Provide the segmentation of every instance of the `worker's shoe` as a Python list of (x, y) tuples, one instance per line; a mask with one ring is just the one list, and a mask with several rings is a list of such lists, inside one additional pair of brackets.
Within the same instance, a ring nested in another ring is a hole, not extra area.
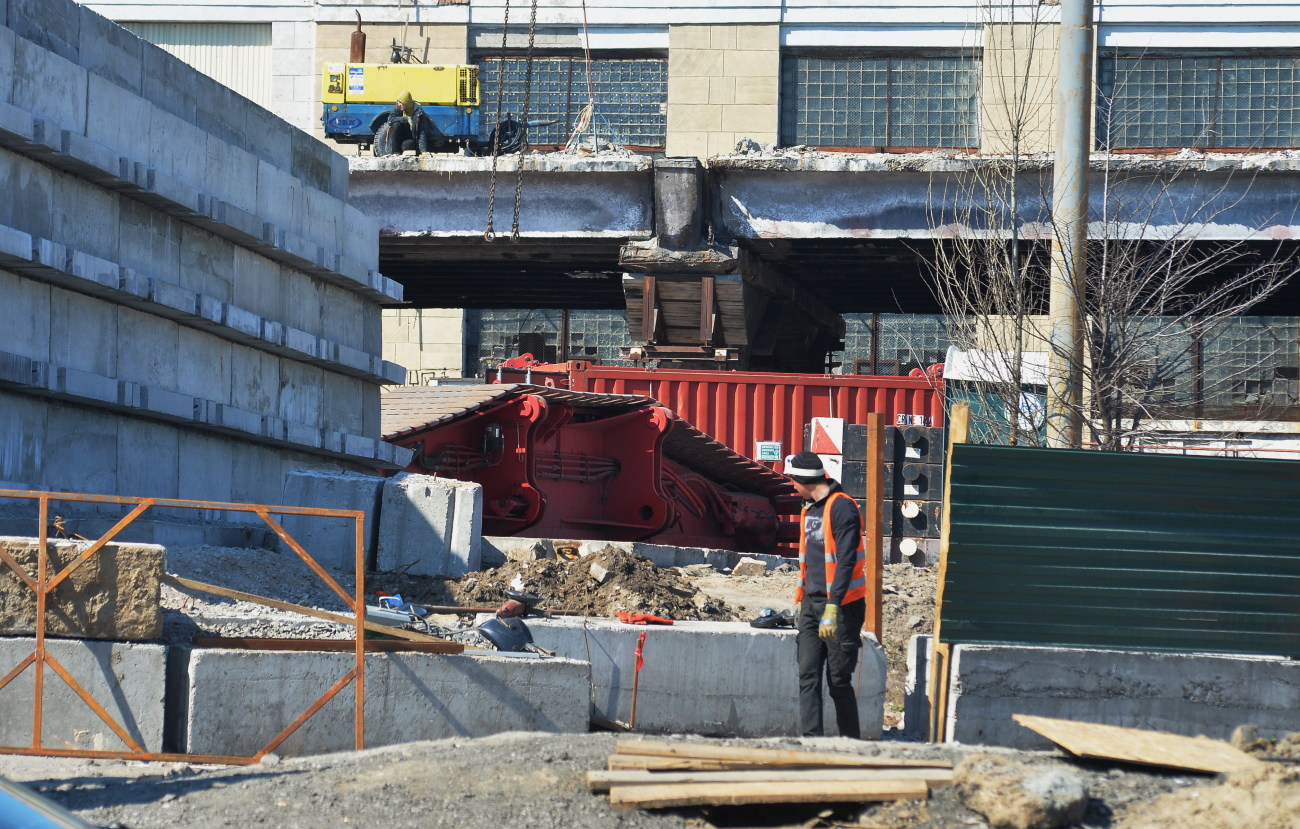
[(771, 629), (787, 627), (793, 627), (793, 617), (789, 612), (780, 613), (771, 608), (763, 608), (757, 617), (749, 622), (752, 627), (764, 629)]

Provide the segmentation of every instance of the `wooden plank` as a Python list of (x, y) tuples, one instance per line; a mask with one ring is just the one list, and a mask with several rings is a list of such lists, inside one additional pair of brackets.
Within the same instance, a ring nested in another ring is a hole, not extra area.
[(867, 483), (866, 488), (866, 525), (863, 529), (866, 540), (865, 549), (872, 552), (866, 558), (866, 579), (870, 600), (865, 619), (868, 630), (883, 647), (883, 565), (881, 552), (883, 541), (883, 512), (886, 499), (884, 491), (884, 416), (874, 411), (868, 414), (866, 432)]
[(662, 772), (635, 770), (597, 770), (586, 773), (589, 790), (596, 793), (606, 792), (613, 786), (636, 785), (670, 785), (690, 783), (791, 782), (841, 782), (879, 780), (921, 780), (932, 788), (950, 785), (953, 777), (952, 769), (924, 768), (892, 769), (883, 768), (841, 769), (774, 769)]
[(616, 741), (616, 753), (623, 755), (635, 755), (736, 761), (757, 765), (763, 765), (859, 767), (951, 767), (951, 762), (944, 760), (924, 760), (854, 755), (844, 753), (738, 747), (709, 744), (630, 739)]
[(951, 662), (948, 645), (942, 642), (942, 607), (949, 553), (952, 466), (953, 446), (968, 441), (971, 409), (969, 403), (956, 403), (952, 407), (947, 423), (944, 477), (936, 598), (928, 695), (930, 706), (928, 729), (930, 742), (944, 742), (946, 719)]
[[(687, 758), (639, 756), (614, 754), (608, 758), (608, 767), (610, 771), (619, 770), (673, 771), (752, 769), (756, 767), (753, 763), (734, 761)], [(766, 766), (770, 768), (783, 768), (783, 766)], [(800, 766), (784, 766), (784, 768), (796, 768)]]
[(1071, 753), (1081, 757), (1112, 760), (1183, 770), (1219, 773), (1259, 768), (1263, 763), (1225, 742), (1205, 737), (1189, 737), (1161, 732), (1019, 714), (1014, 714), (1013, 720), (1042, 735)]
[(610, 790), (610, 806), (623, 809), (638, 808), (649, 809), (700, 806), (795, 803), (860, 803), (907, 799), (925, 799), (928, 795), (928, 788), (924, 781), (903, 781), (813, 782), (779, 783), (775, 782), (616, 786)]
[[(252, 650), (338, 652), (355, 652), (356, 642), (351, 639), (304, 639), (225, 637), (196, 637), (192, 643), (198, 647), (222, 648)], [(457, 643), (441, 640), (429, 642), (417, 642), (401, 640), (365, 639), (364, 646), (365, 652), (450, 653), (463, 653), (463, 646)]]
[[(160, 580), (175, 587), (186, 588), (308, 616), (355, 627), (355, 617), (342, 615), (268, 598), (165, 573)], [(365, 620), (362, 625), (366, 631), (383, 634), (414, 642), (432, 642), (447, 643), (443, 639)], [(461, 648), (461, 651), (447, 651), (450, 653), (463, 651), (463, 647), (456, 643), (449, 643)]]

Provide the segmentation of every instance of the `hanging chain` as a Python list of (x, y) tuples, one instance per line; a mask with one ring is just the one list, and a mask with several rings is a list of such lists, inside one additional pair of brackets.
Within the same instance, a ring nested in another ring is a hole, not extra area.
[(523, 109), (521, 124), (521, 136), (519, 152), (512, 231), (512, 241), (518, 242), (520, 237), (519, 228), (524, 169), (524, 160), (529, 146), (529, 119), (531, 95), (531, 80), (533, 72), (533, 63), (538, 0), (532, 0), (527, 45)]
[[(494, 224), (495, 196), (496, 180), (500, 147), (500, 128), (494, 128), (492, 132), (491, 167), (488, 210), (484, 240), (490, 242), (495, 239)], [(506, 76), (506, 69), (510, 0), (505, 0), (502, 33), (501, 57), (498, 66), (498, 84), (495, 116), (500, 124)]]

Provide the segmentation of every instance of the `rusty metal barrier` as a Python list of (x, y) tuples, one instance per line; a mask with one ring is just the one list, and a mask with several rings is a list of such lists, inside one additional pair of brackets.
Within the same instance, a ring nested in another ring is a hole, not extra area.
[[(364, 749), (364, 699), (365, 679), (363, 511), (185, 500), (0, 489), (0, 498), (38, 500), (38, 567), (34, 577), (2, 548), (0, 558), (36, 596), (35, 649), (0, 678), (1, 690), (31, 666), (35, 666), (32, 746), (0, 746), (0, 753), (22, 755), (230, 764), (255, 764), (289, 737), (348, 685), (355, 682), (355, 749)], [(355, 617), (355, 665), (289, 725), (252, 756), (203, 755), (146, 751), (45, 648), (46, 600), (50, 593), (150, 507), (256, 513), (295, 554), (341, 598)], [(53, 748), (42, 745), (44, 681), (47, 666), (129, 747), (129, 751)], [(48, 573), (49, 504), (53, 501), (134, 505), (119, 521), (52, 578)], [(350, 596), (271, 514), (347, 518), (354, 520), (355, 596)]]

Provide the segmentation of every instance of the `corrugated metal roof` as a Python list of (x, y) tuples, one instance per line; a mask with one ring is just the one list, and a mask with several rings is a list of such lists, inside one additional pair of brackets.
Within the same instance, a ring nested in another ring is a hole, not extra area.
[(272, 26), (268, 23), (161, 23), (125, 22), (123, 26), (145, 40), (158, 46), (243, 96), (266, 108), (271, 108), (272, 53)]
[(1300, 655), (1300, 463), (1284, 460), (1233, 459), (957, 444), (952, 455), (948, 550), (941, 614), (942, 639), (949, 642), (1050, 645), (1097, 648)]

